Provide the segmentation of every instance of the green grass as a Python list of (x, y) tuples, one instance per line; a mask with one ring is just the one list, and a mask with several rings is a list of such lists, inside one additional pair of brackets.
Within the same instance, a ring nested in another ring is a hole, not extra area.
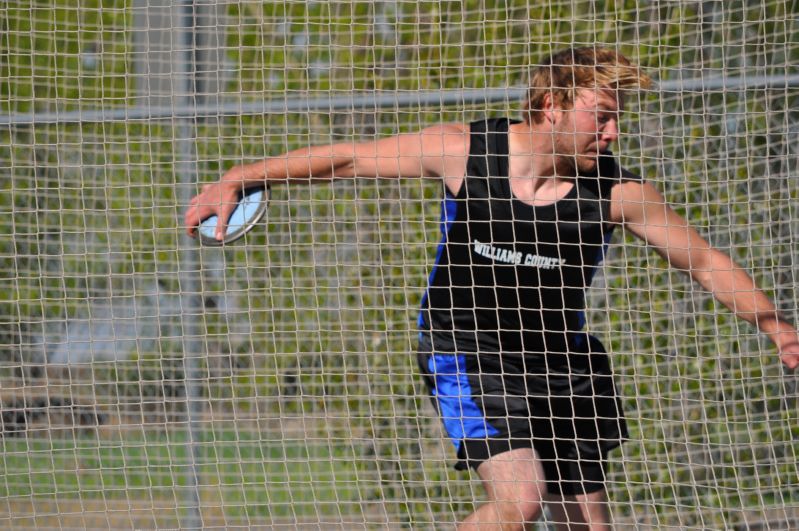
[[(185, 432), (143, 433), (120, 441), (105, 441), (90, 437), (59, 440), (33, 439), (5, 439), (0, 444), (0, 499), (43, 499), (51, 497), (91, 500), (179, 498), (189, 484), (192, 471), (191, 445)], [(199, 449), (196, 468), (202, 499), (213, 498), (223, 503), (228, 516), (299, 518), (329, 514), (341, 503), (356, 502), (364, 497), (359, 487), (358, 462), (349, 446), (306, 445), (303, 441), (266, 441), (258, 438), (257, 434), (231, 432), (207, 433), (196, 443)]]

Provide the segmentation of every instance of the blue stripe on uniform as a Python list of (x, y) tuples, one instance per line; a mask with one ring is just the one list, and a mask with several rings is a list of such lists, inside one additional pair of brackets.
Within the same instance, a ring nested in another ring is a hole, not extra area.
[(472, 390), (466, 371), (465, 355), (432, 354), (428, 360), (428, 368), (435, 380), (435, 388), (431, 393), (436, 397), (444, 426), (456, 449), (459, 451), (463, 438), (483, 438), (499, 434), (498, 430), (488, 423), (483, 413), (472, 396)]
[[(437, 248), (436, 257), (435, 261), (428, 278), (428, 290), (434, 278), (446, 245), (448, 233), (452, 225), (456, 218), (458, 204), (454, 196), (447, 190), (445, 195), (445, 199), (442, 202), (442, 209), (440, 219), (440, 230), (442, 234), (442, 238)], [(424, 318), (424, 312), (420, 311), (417, 321), (417, 325), (421, 328), (425, 327)], [(422, 310), (427, 307), (428, 291), (425, 291), (421, 305)]]

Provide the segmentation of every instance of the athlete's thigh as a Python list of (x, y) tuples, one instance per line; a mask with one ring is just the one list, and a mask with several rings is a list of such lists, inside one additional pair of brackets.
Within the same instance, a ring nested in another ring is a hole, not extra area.
[(555, 524), (557, 530), (580, 531), (610, 531), (607, 497), (604, 489), (586, 494), (561, 496), (549, 494), (544, 498), (548, 511), (550, 523)]
[(477, 467), (477, 472), (484, 484), (489, 500), (503, 503), (540, 503), (546, 493), (547, 487), (543, 469), (535, 451), (531, 448), (519, 448), (492, 456)]

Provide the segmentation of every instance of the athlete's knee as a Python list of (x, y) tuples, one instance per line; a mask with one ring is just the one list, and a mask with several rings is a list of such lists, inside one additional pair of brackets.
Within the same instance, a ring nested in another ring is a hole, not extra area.
[(530, 528), (530, 524), (534, 523), (540, 518), (542, 511), (541, 503), (529, 500), (524, 502), (518, 501), (502, 501), (497, 500), (488, 502), (481, 506), (458, 527), (458, 531), (487, 530), (485, 529), (508, 531), (523, 531)]
[(508, 503), (499, 511), (502, 516), (501, 522), (503, 530), (520, 530), (528, 529), (529, 525), (539, 520), (542, 514), (543, 508), (541, 500), (537, 501), (521, 501), (514, 503)]
[(499, 498), (494, 500), (500, 517), (501, 529), (516, 530), (526, 529), (528, 525), (538, 520), (541, 516), (543, 509), (543, 497), (538, 485), (521, 483), (517, 485), (511, 496), (506, 499)]

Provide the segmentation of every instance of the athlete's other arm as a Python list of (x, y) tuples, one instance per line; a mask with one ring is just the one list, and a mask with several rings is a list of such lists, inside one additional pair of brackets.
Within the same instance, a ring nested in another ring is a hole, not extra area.
[(673, 266), (687, 272), (703, 287), (712, 293), (714, 297), (741, 318), (755, 325), (772, 340), (779, 352), (782, 361), (788, 368), (793, 369), (799, 366), (799, 336), (795, 327), (781, 317), (774, 304), (765, 293), (758, 289), (751, 277), (726, 254), (714, 248), (676, 212), (668, 205), (661, 194), (649, 183), (630, 180), (615, 186), (611, 192), (611, 221), (623, 224), (625, 228), (650, 245)]
[(199, 194), (192, 199), (185, 213), (185, 223), (188, 235), (195, 236), (200, 221), (217, 214), (220, 221), (217, 227), (218, 237), (224, 234), (226, 222), (234, 208), (240, 191), (249, 187), (280, 182), (309, 183), (328, 181), (337, 178), (418, 178), (422, 177), (443, 178), (449, 190), (458, 190), (464, 175), (469, 146), (468, 126), (463, 124), (447, 124), (428, 127), (417, 133), (398, 135), (363, 143), (343, 143), (303, 148), (253, 163), (235, 166), (226, 172), (217, 183), (204, 185)]

